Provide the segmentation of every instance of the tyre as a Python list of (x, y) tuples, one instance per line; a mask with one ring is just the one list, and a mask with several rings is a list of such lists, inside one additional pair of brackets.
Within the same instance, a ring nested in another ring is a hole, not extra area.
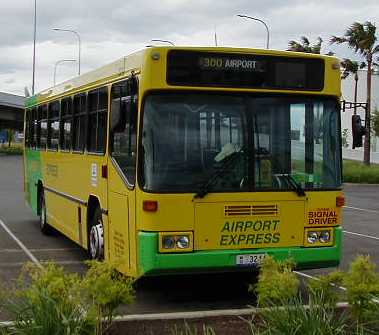
[(51, 235), (52, 231), (53, 233), (53, 228), (48, 224), (47, 217), (47, 212), (45, 198), (44, 193), (45, 192), (41, 191), (40, 196), (40, 219), (39, 217), (40, 228), (41, 232), (46, 235)]
[(88, 235), (88, 250), (89, 258), (94, 260), (98, 260), (100, 261), (104, 259), (104, 232), (101, 209), (97, 207), (93, 215), (90, 223), (90, 227)]

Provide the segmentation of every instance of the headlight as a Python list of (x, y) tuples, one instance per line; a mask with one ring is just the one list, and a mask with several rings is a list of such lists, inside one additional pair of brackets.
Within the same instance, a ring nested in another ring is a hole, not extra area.
[(183, 249), (188, 248), (190, 243), (188, 242), (190, 242), (188, 236), (180, 236), (177, 240), (176, 244), (178, 248)]
[(319, 237), (319, 241), (322, 243), (326, 243), (330, 241), (330, 232), (325, 230), (326, 231), (321, 231)]
[(164, 249), (171, 249), (175, 247), (175, 237), (173, 236), (164, 236), (162, 240), (162, 245)]
[(187, 231), (185, 232), (159, 232), (159, 252), (164, 253), (178, 253), (193, 252), (193, 232)]
[(311, 231), (309, 232), (308, 233), (308, 238), (307, 238), (309, 243), (312, 244), (316, 243), (318, 240), (319, 239), (318, 236), (317, 232)]

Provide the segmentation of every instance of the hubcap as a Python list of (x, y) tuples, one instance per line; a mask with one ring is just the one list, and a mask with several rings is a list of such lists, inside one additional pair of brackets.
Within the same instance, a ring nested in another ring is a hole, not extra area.
[(99, 223), (91, 228), (90, 235), (90, 250), (91, 258), (94, 259), (103, 259), (104, 253), (103, 231), (103, 224), (99, 222)]
[(41, 213), (41, 217), (40, 221), (41, 227), (42, 229), (45, 225), (46, 221), (46, 210), (44, 200), (43, 200), (42, 204)]

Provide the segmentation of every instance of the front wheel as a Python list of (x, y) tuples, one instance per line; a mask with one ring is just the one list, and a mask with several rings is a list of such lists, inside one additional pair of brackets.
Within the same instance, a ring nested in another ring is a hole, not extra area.
[(102, 218), (102, 214), (100, 208), (96, 208), (92, 218), (91, 223), (88, 240), (89, 240), (88, 247), (88, 252), (90, 259), (102, 261), (104, 258), (104, 231)]
[(47, 212), (45, 198), (43, 190), (40, 194), (40, 207), (41, 205), (40, 212), (40, 219), (39, 221), (40, 225), (40, 229), (42, 233), (46, 235), (50, 235), (52, 232), (53, 228), (48, 224), (47, 219)]

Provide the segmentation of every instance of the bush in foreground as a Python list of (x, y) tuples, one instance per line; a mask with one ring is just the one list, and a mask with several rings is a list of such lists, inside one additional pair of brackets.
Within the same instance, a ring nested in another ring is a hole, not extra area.
[[(298, 291), (299, 287), (297, 279), (289, 276), (289, 266), (283, 266), (269, 258), (262, 267), (256, 287), (256, 291), (259, 295), (258, 300), (262, 306), (271, 306), (259, 312), (260, 323), (251, 326), (252, 334), (294, 334), (326, 335), (339, 334), (379, 334), (379, 302), (376, 297), (379, 296), (379, 276), (374, 265), (368, 256), (359, 256), (352, 262), (348, 272), (337, 271), (317, 278), (308, 282), (308, 305)], [(348, 300), (350, 307), (342, 312), (337, 307), (337, 301)], [(283, 285), (278, 278), (286, 278)], [(339, 285), (345, 287), (346, 291), (338, 289)], [(281, 286), (281, 289), (275, 288), (275, 286)]]
[(2, 290), (0, 306), (13, 316), (14, 324), (6, 328), (0, 329), (0, 334), (46, 335), (46, 334), (69, 335), (103, 334), (111, 324), (115, 309), (120, 303), (129, 303), (134, 299), (133, 283), (131, 279), (122, 276), (110, 265), (106, 263), (88, 262), (89, 270), (83, 278), (76, 274), (66, 274), (63, 268), (51, 263), (41, 269), (30, 264), (26, 267), (18, 282), (17, 288), (10, 291)]

